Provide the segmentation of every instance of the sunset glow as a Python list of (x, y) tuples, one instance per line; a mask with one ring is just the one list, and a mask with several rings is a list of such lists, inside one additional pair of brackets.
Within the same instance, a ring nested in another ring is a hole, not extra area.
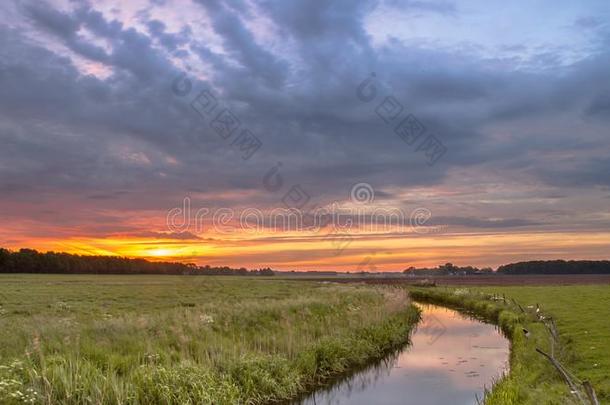
[[(3, 2), (0, 42), (3, 53), (0, 138), (0, 246), (15, 250), (24, 248), (92, 255), (109, 255), (255, 268), (270, 266), (280, 270), (400, 271), (410, 266), (435, 266), (446, 263), (495, 267), (506, 262), (537, 259), (605, 259), (610, 247), (610, 202), (608, 120), (610, 11), (605, 2), (592, 1), (555, 7), (550, 1), (528, 6), (508, 5), (502, 11), (482, 1), (471, 7), (451, 2), (358, 2), (352, 6), (295, 4), (264, 7), (254, 1), (235, 6), (223, 1), (106, 2), (82, 4), (52, 0), (47, 2)], [(316, 229), (283, 229), (270, 225), (274, 210), (289, 209), (307, 213), (333, 206), (351, 212), (342, 219), (350, 226), (333, 222)], [(377, 213), (394, 209), (404, 214), (384, 227)], [(259, 214), (256, 231), (251, 229), (254, 213)], [(490, 21), (502, 22), (502, 36)], [(363, 221), (353, 220), (361, 212), (369, 216)]]

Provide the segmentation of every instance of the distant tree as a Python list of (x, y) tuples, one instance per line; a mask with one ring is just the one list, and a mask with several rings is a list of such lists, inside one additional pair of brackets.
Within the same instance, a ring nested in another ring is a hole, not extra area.
[(472, 266), (460, 267), (455, 265), (451, 263), (447, 263), (434, 268), (416, 268), (412, 266), (402, 271), (405, 274), (411, 275), (430, 276), (455, 275), (462, 275), (481, 274), (485, 272), (489, 269), (489, 273), (493, 271), (489, 268), (484, 271)]
[(263, 268), (265, 269), (261, 269), (259, 273), (263, 276), (273, 276), (275, 274), (271, 268)]
[(552, 260), (554, 261), (532, 261), (513, 263), (498, 267), (498, 273), (519, 275), (530, 274), (610, 274), (610, 261), (587, 261), (585, 260), (577, 261)]
[(439, 266), (439, 270), (445, 274), (454, 274), (458, 272), (459, 268), (455, 266), (451, 263), (446, 263), (445, 265), (441, 265)]
[(11, 259), (11, 253), (8, 249), (0, 248), (0, 271), (3, 272), (7, 273), (12, 272), (12, 267), (8, 267), (12, 264)]
[(159, 262), (151, 262), (144, 259), (134, 259), (112, 256), (86, 256), (52, 252), (40, 253), (32, 249), (24, 249), (14, 252), (0, 247), (0, 273), (48, 273), (71, 274), (172, 274), (195, 275), (257, 275), (261, 274), (268, 275), (274, 275), (273, 271), (269, 268), (262, 271), (256, 270), (249, 271), (245, 268), (235, 269), (227, 267), (212, 267), (208, 265), (200, 267), (193, 263)]

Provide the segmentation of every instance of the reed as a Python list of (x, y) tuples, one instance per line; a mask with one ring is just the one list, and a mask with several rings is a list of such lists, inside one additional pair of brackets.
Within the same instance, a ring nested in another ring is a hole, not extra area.
[(173, 403), (256, 404), (289, 399), (325, 383), (335, 376), (379, 358), (406, 342), (410, 328), (418, 319), (418, 311), (411, 305), (405, 290), (398, 288), (357, 285), (341, 285), (222, 277), (139, 276), (92, 276), (13, 275), (0, 277), (0, 294), (3, 311), (0, 324), (0, 403), (125, 404)]

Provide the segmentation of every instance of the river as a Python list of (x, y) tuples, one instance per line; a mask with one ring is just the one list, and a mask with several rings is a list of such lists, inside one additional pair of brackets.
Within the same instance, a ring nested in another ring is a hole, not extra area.
[(475, 395), (481, 398), (485, 387), (489, 388), (495, 380), (508, 371), (509, 342), (494, 325), (488, 324), (443, 307), (424, 304), (417, 304), (422, 310), (422, 319), (411, 335), (411, 343), (401, 351), (324, 389), (320, 390), (294, 403), (300, 405), (414, 405), (477, 404)]

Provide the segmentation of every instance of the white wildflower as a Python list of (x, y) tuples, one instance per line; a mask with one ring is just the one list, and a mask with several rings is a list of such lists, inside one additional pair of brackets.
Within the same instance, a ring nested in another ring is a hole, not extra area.
[(211, 315), (203, 314), (199, 316), (199, 318), (202, 323), (206, 324), (210, 324), (214, 323), (214, 320), (212, 316)]
[(464, 288), (459, 288), (461, 289), (457, 289), (452, 293), (455, 295), (460, 296), (467, 295), (469, 292), (469, 290)]

